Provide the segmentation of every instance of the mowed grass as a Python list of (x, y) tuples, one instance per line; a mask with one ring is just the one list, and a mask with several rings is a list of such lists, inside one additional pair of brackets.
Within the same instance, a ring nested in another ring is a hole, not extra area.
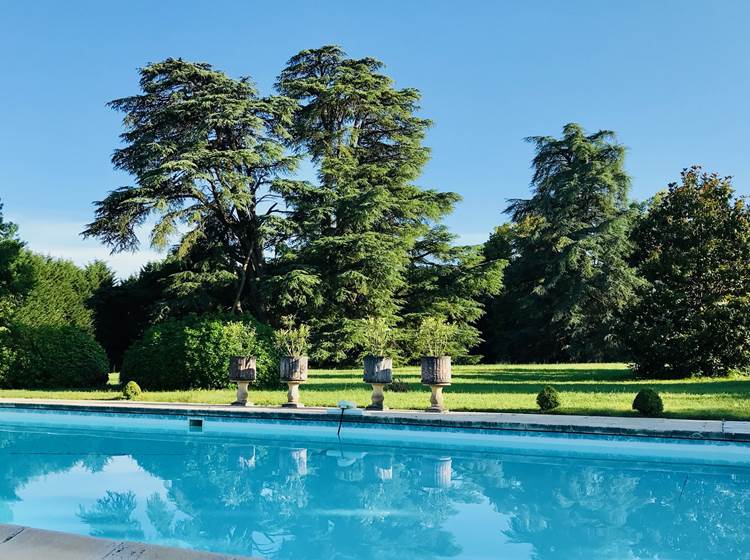
[[(452, 386), (445, 389), (446, 406), (454, 411), (538, 412), (535, 401), (536, 395), (545, 384), (552, 384), (560, 391), (562, 406), (554, 412), (561, 414), (610, 415), (633, 415), (632, 401), (639, 388), (652, 387), (663, 396), (666, 417), (750, 420), (750, 377), (736, 377), (721, 379), (637, 380), (625, 364), (561, 364), (557, 365), (488, 365), (454, 366)], [(352, 400), (362, 407), (370, 402), (370, 387), (362, 382), (360, 369), (342, 370), (311, 370), (308, 382), (301, 387), (301, 399), (307, 406), (335, 406), (340, 399)], [(394, 377), (407, 383), (408, 392), (386, 392), (386, 405), (393, 409), (424, 409), (429, 403), (429, 388), (421, 385), (417, 366), (396, 369)], [(121, 398), (117, 377), (114, 373), (107, 389), (87, 391), (53, 390), (0, 390), (0, 398), (42, 398), (88, 400), (113, 400)], [(234, 389), (221, 390), (158, 391), (144, 392), (140, 400), (155, 402), (174, 402), (228, 404), (234, 400)], [(279, 405), (287, 400), (285, 390), (260, 390), (252, 388), (251, 399), (257, 405)]]
[[(651, 387), (659, 392), (664, 400), (665, 417), (750, 420), (750, 377), (735, 377), (724, 379), (637, 380), (625, 364), (562, 364), (557, 365), (491, 365), (453, 366), (453, 386), (445, 389), (446, 407), (455, 411), (537, 412), (536, 395), (546, 383), (553, 385), (560, 391), (562, 406), (554, 413), (629, 416), (634, 414), (631, 405), (638, 390), (644, 387)], [(302, 402), (309, 406), (334, 406), (342, 399), (353, 401), (362, 407), (370, 403), (370, 386), (363, 383), (360, 369), (342, 370), (311, 370), (309, 380), (302, 387)], [(419, 367), (404, 367), (394, 371), (394, 377), (405, 382), (409, 390), (404, 393), (386, 391), (386, 405), (393, 409), (424, 409), (429, 403), (429, 389), (419, 383)], [(106, 390), (84, 391), (51, 390), (43, 391), (1, 390), (0, 398), (42, 398), (88, 400), (115, 400), (121, 398), (117, 376), (114, 373)], [(221, 390), (161, 391), (144, 391), (140, 401), (227, 404), (234, 400), (234, 389)], [(253, 388), (250, 395), (254, 404), (276, 406), (286, 401), (285, 390), (261, 390)]]

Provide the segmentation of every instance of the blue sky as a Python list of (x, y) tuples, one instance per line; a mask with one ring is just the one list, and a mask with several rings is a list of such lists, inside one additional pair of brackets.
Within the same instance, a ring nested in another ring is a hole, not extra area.
[(105, 256), (119, 273), (127, 274), (155, 255), (149, 251), (109, 258), (108, 250), (94, 241), (82, 241), (77, 234), (92, 217), (92, 201), (103, 198), (108, 190), (130, 182), (128, 177), (112, 170), (109, 159), (118, 142), (121, 116), (106, 108), (106, 101), (137, 92), (137, 67), (170, 56), (208, 62), (234, 76), (251, 75), (266, 94), (283, 63), (298, 50), (334, 43), (342, 46), (353, 56), (373, 56), (383, 60), (398, 86), (418, 88), (423, 93), (422, 114), (435, 122), (427, 138), (433, 156), (419, 184), (460, 193), (465, 199), (446, 223), (466, 242), (481, 242), (504, 217), (505, 199), (527, 196), (532, 152), (524, 137), (539, 134), (558, 134), (564, 123), (576, 121), (590, 130), (611, 128), (628, 148), (627, 167), (633, 178), (633, 196), (642, 200), (677, 178), (682, 168), (696, 163), (734, 178), (739, 194), (750, 194), (749, 134), (750, 130), (750, 2), (725, 0), (564, 1), (431, 1), (425, 0), (331, 1), (149, 1), (108, 2), (0, 1), (0, 199), (32, 249), (82, 262)]

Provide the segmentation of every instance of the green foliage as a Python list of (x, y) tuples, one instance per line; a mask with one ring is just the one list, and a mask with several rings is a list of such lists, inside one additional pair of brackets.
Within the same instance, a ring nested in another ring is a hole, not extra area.
[(247, 315), (190, 315), (180, 319), (169, 318), (150, 327), (125, 353), (120, 380), (125, 383), (133, 379), (145, 390), (164, 390), (202, 388), (208, 389), (230, 387), (228, 372), (230, 357), (240, 355), (252, 355), (256, 357), (258, 374), (257, 383), (262, 386), (275, 386), (278, 382), (278, 357), (274, 345), (274, 335), (271, 329)]
[(13, 333), (7, 325), (0, 325), (0, 388), (7, 385), (6, 381), (12, 373), (17, 360), (17, 353), (14, 347)]
[(639, 271), (647, 282), (638, 292), (638, 299), (627, 316), (625, 335), (639, 375), (651, 377), (707, 376), (726, 375), (732, 370), (747, 371), (750, 367), (750, 211), (742, 199), (736, 199), (729, 179), (702, 172), (698, 166), (683, 171), (681, 182), (670, 184), (667, 192), (657, 196), (647, 214), (639, 223), (634, 233)]
[(102, 282), (111, 281), (111, 272), (102, 262), (96, 262), (82, 269), (70, 261), (33, 254), (27, 255), (32, 277), (32, 285), (13, 313), (13, 321), (29, 325), (70, 326), (94, 334), (94, 315), (88, 303)]
[(28, 251), (17, 237), (17, 229), (14, 224), (4, 222), (0, 211), (0, 386), (12, 388), (80, 388), (104, 385), (107, 381), (108, 363), (103, 350), (93, 337), (93, 318), (87, 302), (109, 271), (105, 264), (96, 261), (83, 270), (68, 261), (37, 255)]
[(211, 270), (207, 262), (201, 260), (201, 256), (192, 254), (181, 258), (171, 255), (161, 261), (148, 263), (139, 273), (119, 282), (105, 281), (88, 301), (94, 312), (97, 338), (103, 345), (115, 370), (121, 368), (124, 353), (144, 332), (152, 324), (168, 317), (177, 318), (192, 314), (216, 313), (230, 308), (233, 302), (236, 279), (234, 275), (220, 270)]
[(108, 363), (104, 350), (88, 332), (74, 326), (42, 325), (35, 326), (19, 323), (14, 323), (5, 337), (10, 352), (8, 368), (0, 368), (0, 386), (7, 388), (45, 389), (54, 388), (90, 388), (106, 385), (108, 378)]
[(124, 387), (122, 392), (125, 399), (129, 400), (133, 400), (137, 399), (141, 396), (142, 392), (141, 388), (136, 382), (131, 380), (126, 383)]
[(487, 255), (497, 254), (510, 260), (504, 275), (505, 291), (492, 305), (486, 328), (491, 335), (492, 358), (516, 361), (604, 361), (621, 357), (623, 350), (617, 327), (624, 309), (631, 300), (639, 280), (628, 260), (633, 249), (628, 236), (639, 209), (627, 200), (630, 180), (623, 168), (625, 147), (615, 143), (613, 132), (601, 131), (587, 136), (579, 125), (569, 124), (563, 128), (563, 138), (533, 137), (528, 140), (537, 147), (533, 162), (532, 195), (529, 200), (513, 200), (507, 210), (513, 219), (510, 226), (497, 231), (485, 249)]
[(290, 219), (298, 230), (288, 256), (277, 263), (285, 275), (296, 281), (278, 286), (287, 292), (278, 295), (279, 301), (304, 303), (304, 320), (312, 326), (316, 360), (339, 363), (350, 357), (356, 345), (351, 321), (378, 316), (394, 325), (401, 306), (399, 295), (405, 286), (410, 254), (417, 240), (428, 231), (428, 221), (442, 218), (459, 198), (455, 194), (423, 190), (412, 184), (429, 158), (423, 140), (430, 121), (417, 117), (419, 94), (415, 89), (397, 89), (390, 78), (381, 73), (383, 64), (371, 58), (350, 59), (336, 46), (303, 51), (291, 58), (276, 81), (280, 93), (299, 101), (293, 124), (294, 145), (312, 159), (317, 171), (317, 184), (285, 184), (281, 190), (291, 211)]
[(358, 321), (353, 339), (355, 345), (362, 349), (363, 356), (376, 356), (393, 357), (395, 349), (397, 334), (384, 318), (377, 318), (369, 317)]
[(414, 334), (414, 347), (420, 356), (430, 356), (439, 357), (447, 355), (453, 352), (461, 353), (460, 343), (456, 338), (458, 331), (458, 327), (439, 316), (433, 316), (429, 317), (425, 317), (420, 323)]
[(10, 315), (21, 299), (31, 288), (33, 284), (33, 272), (28, 252), (24, 251), (24, 243), (17, 238), (17, 226), (13, 223), (4, 221), (2, 211), (3, 206), (0, 202), (0, 330), (7, 328)]
[(660, 416), (663, 412), (664, 409), (662, 400), (659, 394), (654, 390), (646, 387), (638, 392), (633, 402), (632, 407), (635, 410), (646, 416)]
[(547, 385), (537, 394), (536, 401), (541, 411), (545, 412), (553, 410), (559, 407), (561, 405), (559, 392), (552, 385)]
[(308, 350), (309, 342), (310, 330), (308, 325), (304, 324), (294, 325), (294, 319), (290, 316), (283, 318), (284, 327), (276, 331), (275, 336), (275, 341), (277, 349), (285, 356), (298, 357), (306, 355)]
[(287, 233), (285, 223), (278, 213), (276, 180), (297, 168), (298, 157), (287, 153), (283, 145), (296, 103), (285, 97), (260, 97), (249, 78), (233, 79), (205, 64), (169, 58), (141, 69), (140, 94), (113, 101), (110, 106), (125, 113), (122, 139), (125, 146), (115, 151), (113, 162), (115, 167), (134, 176), (137, 184), (116, 189), (97, 205), (95, 220), (85, 230), (84, 235), (97, 237), (117, 251), (132, 250), (140, 245), (135, 230), (153, 216), (157, 221), (151, 232), (151, 245), (162, 249), (178, 238), (177, 257), (183, 257), (198, 247), (220, 247), (213, 266), (228, 271), (235, 277), (234, 309), (240, 312), (243, 295), (254, 312), (262, 316), (264, 299), (259, 298), (266, 251), (274, 247)]
[[(455, 338), (460, 344), (451, 350), (458, 359), (467, 360), (466, 352), (482, 341), (477, 324), (484, 313), (483, 299), (498, 294), (502, 286), (503, 270), (508, 262), (503, 258), (486, 257), (481, 246), (454, 246), (455, 237), (443, 226), (436, 226), (416, 242), (411, 252), (402, 299), (406, 302), (403, 309), (404, 323), (413, 327), (425, 317), (436, 315), (445, 317), (456, 326)], [(406, 352), (413, 356), (418, 354), (412, 347)]]
[[(113, 164), (134, 177), (135, 185), (118, 188), (97, 204), (96, 217), (83, 234), (99, 238), (118, 252), (138, 248), (137, 228), (156, 218), (150, 243), (161, 248), (176, 239), (175, 251), (163, 268), (119, 284), (110, 282), (93, 297), (97, 334), (104, 342), (113, 363), (118, 364), (127, 345), (155, 320), (227, 309), (241, 311), (243, 304), (262, 320), (294, 314), (310, 326), (316, 359), (331, 363), (352, 360), (356, 351), (357, 320), (380, 316), (391, 325), (413, 326), (424, 316), (441, 313), (459, 326), (459, 337), (468, 348), (481, 340), (475, 324), (484, 311), (478, 297), (498, 291), (501, 263), (485, 262), (478, 247), (453, 247), (454, 238), (436, 222), (452, 209), (458, 195), (421, 189), (413, 184), (430, 155), (423, 142), (429, 121), (418, 117), (419, 91), (396, 88), (376, 59), (350, 59), (337, 46), (301, 51), (288, 62), (275, 84), (281, 96), (260, 97), (248, 78), (233, 79), (206, 64), (169, 59), (141, 68), (141, 93), (111, 102), (124, 115), (123, 147), (115, 151)], [(317, 182), (299, 181), (290, 176), (303, 157), (310, 158), (317, 172)], [(123, 314), (133, 320), (117, 321)]]

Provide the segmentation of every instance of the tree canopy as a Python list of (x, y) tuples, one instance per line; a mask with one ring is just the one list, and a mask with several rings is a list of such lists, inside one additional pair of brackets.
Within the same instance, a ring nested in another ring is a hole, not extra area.
[(28, 254), (24, 251), (24, 244), (18, 237), (16, 224), (4, 220), (2, 210), (3, 206), (0, 201), (0, 328), (2, 328), (3, 317), (7, 319), (11, 306), (17, 303), (19, 297), (27, 292), (32, 287), (32, 268), (28, 258)]
[[(118, 367), (136, 340), (153, 337), (152, 352), (159, 359), (160, 324), (189, 324), (206, 317), (220, 318), (206, 333), (206, 340), (222, 340), (226, 322), (258, 323), (267, 332), (286, 323), (310, 333), (311, 357), (320, 365), (349, 364), (375, 347), (411, 361), (420, 355), (418, 339), (439, 324), (452, 339), (450, 348), (460, 360), (547, 362), (634, 360), (642, 375), (715, 375), (750, 368), (750, 210), (735, 196), (730, 180), (694, 167), (647, 204), (630, 200), (624, 147), (608, 129), (590, 133), (574, 122), (564, 126), (561, 135), (527, 137), (534, 149), (529, 197), (507, 201), (507, 222), (497, 227), (484, 245), (462, 245), (442, 222), (461, 198), (455, 193), (418, 185), (430, 153), (425, 140), (431, 122), (421, 114), (419, 90), (397, 86), (378, 59), (349, 57), (340, 47), (328, 45), (299, 52), (280, 70), (271, 95), (262, 95), (249, 77), (232, 77), (206, 63), (169, 58), (140, 69), (139, 93), (109, 103), (123, 114), (122, 146), (112, 156), (113, 167), (130, 175), (132, 183), (112, 190), (99, 203), (83, 235), (98, 238), (115, 252), (139, 249), (139, 234), (147, 231), (151, 245), (167, 252), (163, 259), (120, 281), (102, 261), (83, 266), (29, 251), (18, 237), (16, 225), (0, 219), (0, 378), (11, 385), (10, 371), (31, 372), (30, 361), (42, 346), (75, 363), (67, 341), (84, 339), (89, 357), (76, 364), (76, 380), (102, 378), (102, 354), (92, 335), (105, 347), (110, 363)], [(45, 384), (63, 381), (50, 357)], [(235, 342), (241, 338), (234, 326), (224, 333)], [(227, 356), (217, 351), (211, 369)]]
[(510, 261), (505, 274), (506, 291), (493, 306), (493, 318), (487, 319), (493, 334), (495, 357), (517, 361), (551, 361), (588, 360), (597, 361), (623, 357), (621, 343), (617, 333), (617, 320), (639, 281), (628, 260), (632, 250), (629, 233), (637, 209), (628, 199), (630, 180), (623, 167), (625, 148), (617, 143), (612, 132), (603, 130), (589, 135), (577, 123), (564, 126), (562, 138), (539, 136), (527, 138), (535, 147), (531, 199), (511, 201), (506, 211), (511, 215), (511, 226), (495, 233), (486, 251), (503, 254)]
[(174, 237), (178, 238), (177, 255), (185, 255), (197, 245), (219, 246), (222, 250), (213, 264), (236, 274), (236, 287), (233, 307), (240, 312), (246, 289), (250, 295), (245, 298), (254, 314), (265, 315), (264, 301), (259, 295), (264, 276), (266, 255), (286, 234), (284, 221), (279, 214), (279, 198), (274, 182), (295, 170), (298, 158), (286, 152), (281, 142), (287, 139), (295, 104), (291, 99), (278, 96), (260, 97), (249, 78), (233, 79), (205, 64), (170, 58), (141, 68), (140, 94), (110, 102), (112, 107), (125, 113), (122, 139), (126, 146), (115, 151), (112, 161), (115, 167), (132, 174), (137, 184), (116, 189), (97, 205), (95, 220), (84, 230), (84, 235), (97, 237), (117, 251), (136, 249), (139, 244), (137, 227), (145, 225), (149, 217), (155, 216), (157, 221), (150, 234), (151, 245), (164, 249)]
[[(116, 189), (97, 205), (95, 218), (83, 235), (97, 237), (117, 251), (137, 249), (139, 229), (157, 220), (150, 233), (151, 244), (160, 248), (171, 246), (172, 273), (161, 281), (161, 294), (170, 300), (161, 307), (171, 314), (224, 310), (227, 284), (235, 286), (232, 307), (278, 325), (282, 316), (291, 315), (312, 325), (318, 359), (334, 363), (351, 358), (355, 349), (353, 324), (370, 316), (394, 325), (406, 314), (416, 316), (441, 307), (410, 290), (408, 277), (422, 269), (421, 282), (441, 283), (442, 298), (448, 300), (448, 275), (461, 276), (457, 268), (467, 265), (466, 277), (487, 274), (486, 280), (465, 281), (450, 295), (463, 306), (447, 315), (463, 322), (468, 338), (479, 339), (471, 324), (483, 310), (471, 298), (484, 290), (495, 290), (501, 278), (491, 266), (480, 265), (481, 250), (452, 247), (453, 238), (442, 231), (439, 220), (451, 210), (459, 195), (421, 188), (414, 184), (430, 154), (423, 140), (430, 121), (418, 116), (420, 92), (411, 88), (400, 89), (382, 72), (384, 64), (372, 58), (352, 59), (334, 45), (300, 52), (289, 60), (276, 81), (278, 95), (260, 96), (248, 78), (234, 79), (206, 64), (169, 58), (141, 69), (140, 94), (113, 101), (110, 106), (124, 113), (123, 147), (115, 151), (112, 164), (132, 175), (136, 184)], [(299, 160), (310, 160), (316, 172), (315, 180), (303, 180), (296, 171)], [(422, 251), (432, 243), (432, 254)]]
[(735, 198), (730, 178), (703, 172), (699, 166), (682, 171), (681, 182), (670, 184), (667, 191), (656, 196), (648, 212), (635, 229), (638, 270), (646, 282), (637, 292), (638, 299), (631, 309), (627, 320), (626, 337), (639, 374), (651, 376), (724, 375), (734, 369), (742, 371), (750, 367), (750, 210), (742, 199)]
[[(352, 349), (354, 341), (353, 321), (376, 316), (394, 324), (404, 301), (398, 297), (405, 287), (411, 252), (418, 240), (429, 232), (430, 224), (450, 211), (459, 196), (420, 188), (414, 184), (429, 156), (429, 150), (422, 144), (429, 121), (417, 116), (420, 93), (412, 88), (397, 89), (390, 78), (381, 73), (383, 63), (371, 58), (351, 59), (337, 46), (303, 51), (291, 58), (277, 80), (278, 91), (300, 103), (293, 120), (293, 146), (311, 159), (317, 172), (317, 183), (285, 185), (284, 191), (297, 232), (290, 244), (295, 256), (286, 264), (286, 289), (315, 287), (312, 301), (303, 317), (314, 325), (319, 359), (342, 361)], [(285, 301), (305, 299), (286, 294)]]

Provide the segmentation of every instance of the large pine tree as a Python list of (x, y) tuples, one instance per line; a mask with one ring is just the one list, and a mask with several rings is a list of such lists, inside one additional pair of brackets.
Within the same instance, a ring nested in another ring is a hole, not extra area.
[(172, 58), (146, 66), (140, 72), (141, 93), (113, 101), (110, 106), (125, 113), (122, 138), (125, 145), (112, 156), (115, 167), (132, 174), (136, 184), (115, 189), (97, 205), (95, 220), (85, 230), (84, 235), (97, 237), (117, 251), (134, 250), (140, 245), (136, 228), (148, 224), (151, 217), (157, 220), (151, 231), (151, 244), (161, 249), (177, 239), (177, 256), (184, 256), (202, 246), (215, 257), (212, 268), (226, 269), (236, 276), (233, 307), (240, 312), (243, 303), (258, 316), (265, 316), (265, 301), (261, 296), (266, 276), (265, 267), (267, 255), (286, 235), (285, 222), (278, 213), (283, 207), (275, 183), (296, 168), (298, 158), (287, 153), (283, 144), (295, 106), (294, 100), (278, 96), (260, 97), (249, 78), (234, 79), (204, 63), (195, 63)]
[[(375, 316), (394, 323), (402, 303), (398, 296), (403, 288), (411, 251), (418, 239), (429, 230), (429, 224), (450, 211), (458, 195), (421, 189), (414, 184), (430, 154), (423, 141), (429, 121), (417, 116), (419, 93), (413, 89), (397, 89), (390, 78), (381, 73), (383, 64), (371, 58), (351, 59), (338, 47), (327, 46), (301, 52), (290, 59), (277, 81), (279, 92), (300, 102), (294, 118), (294, 146), (312, 160), (317, 170), (316, 184), (289, 184), (284, 192), (298, 230), (292, 246), (294, 254), (286, 265), (283, 301), (315, 303), (307, 308), (307, 319), (315, 326), (317, 357), (327, 361), (343, 361), (353, 346), (353, 320)], [(301, 295), (289, 294), (296, 289)]]
[(495, 358), (517, 361), (599, 361), (621, 357), (622, 350), (617, 327), (618, 318), (632, 295), (638, 280), (628, 261), (631, 250), (629, 232), (637, 209), (627, 200), (630, 180), (623, 166), (625, 150), (610, 131), (601, 131), (588, 135), (577, 123), (564, 126), (562, 138), (543, 136), (528, 139), (537, 148), (533, 162), (532, 195), (530, 199), (512, 201), (507, 210), (513, 220), (510, 226), (496, 232), (490, 243), (489, 252), (501, 252), (510, 261), (505, 273), (505, 293), (492, 304), (492, 316), (487, 322)]

